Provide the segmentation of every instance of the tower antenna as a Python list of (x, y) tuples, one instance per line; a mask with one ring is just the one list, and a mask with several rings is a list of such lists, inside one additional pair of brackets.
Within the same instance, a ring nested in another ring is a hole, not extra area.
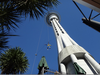
[(58, 60), (59, 68), (59, 72), (63, 74), (100, 74), (100, 66), (87, 51), (76, 43), (67, 33), (60, 24), (60, 22), (59, 24), (60, 18), (58, 14), (54, 12), (49, 12), (46, 16), (46, 21), (48, 25), (53, 27), (54, 33), (56, 37), (57, 44), (58, 50), (58, 58), (59, 62)]

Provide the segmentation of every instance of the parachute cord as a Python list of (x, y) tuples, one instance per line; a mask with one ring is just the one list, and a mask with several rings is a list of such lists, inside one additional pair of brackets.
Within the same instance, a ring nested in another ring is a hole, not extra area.
[(47, 26), (48, 34), (47, 32), (48, 36), (48, 43), (49, 41), (49, 28)]
[(34, 58), (33, 65), (31, 73), (32, 74), (35, 62), (36, 58), (36, 55)]
[[(37, 54), (38, 50), (41, 37), (43, 29), (43, 25), (42, 25), (40, 33), (39, 41), (38, 42), (37, 49), (35, 54)], [(33, 65), (31, 73), (32, 74), (34, 67), (34, 66), (36, 59), (36, 55), (35, 55), (33, 63)]]
[(37, 53), (37, 55), (44, 49), (45, 45), (43, 45)]

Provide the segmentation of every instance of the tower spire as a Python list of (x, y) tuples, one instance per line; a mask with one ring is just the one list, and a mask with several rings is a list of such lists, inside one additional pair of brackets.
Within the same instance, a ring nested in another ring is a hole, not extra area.
[(53, 27), (54, 33), (56, 37), (57, 44), (58, 50), (58, 54), (59, 58), (58, 56), (59, 63), (58, 61), (59, 65), (59, 71), (63, 74), (76, 74), (74, 73), (82, 74), (86, 74), (84, 73), (89, 74), (100, 74), (100, 66), (90, 55), (87, 51), (76, 43), (67, 33), (60, 24), (60, 22), (59, 24), (60, 18), (58, 14), (54, 12), (50, 12), (52, 13), (48, 13), (46, 17), (46, 21), (48, 24), (48, 25)]

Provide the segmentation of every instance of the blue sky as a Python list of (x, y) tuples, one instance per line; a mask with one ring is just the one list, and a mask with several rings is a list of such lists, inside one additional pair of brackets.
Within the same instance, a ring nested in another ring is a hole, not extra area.
[[(27, 19), (24, 19), (22, 23), (18, 24), (20, 28), (15, 31), (17, 32), (11, 31), (12, 34), (20, 35), (21, 36), (14, 37), (10, 37), (9, 39), (9, 43), (8, 43), (10, 47), (14, 47), (18, 46), (22, 48), (28, 58), (29, 62), (29, 68), (27, 72), (24, 74), (37, 74), (38, 72), (38, 68), (37, 70), (38, 63), (39, 63), (42, 56), (45, 56), (48, 64), (49, 68), (53, 70), (58, 70), (58, 61), (57, 48), (55, 36), (53, 31), (52, 27), (50, 27), (46, 25), (44, 17), (42, 17), (38, 20), (34, 19), (34, 20), (27, 17)], [(62, 26), (74, 41), (75, 41), (81, 46), (89, 52), (95, 59), (99, 64), (100, 62), (100, 58), (99, 60), (100, 54), (100, 33), (84, 24), (83, 24), (81, 19), (83, 18), (82, 14), (79, 11), (72, 1), (73, 0), (58, 0), (62, 3), (57, 6), (59, 7), (55, 7), (52, 9), (49, 10), (54, 10), (58, 12), (60, 14), (61, 18), (60, 24), (62, 25)], [(89, 17), (90, 9), (82, 5), (78, 4), (87, 17)], [(52, 45), (50, 50), (47, 50), (46, 46), (44, 45), (48, 43), (48, 42)], [(99, 17), (98, 17), (93, 20), (99, 21), (100, 19)], [(98, 12), (94, 12), (92, 16), (95, 16), (97, 13)], [(37, 56), (34, 55), (37, 54)]]

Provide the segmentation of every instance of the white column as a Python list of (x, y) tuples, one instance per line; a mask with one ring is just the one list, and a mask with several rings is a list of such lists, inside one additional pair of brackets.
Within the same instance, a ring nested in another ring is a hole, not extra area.
[(73, 54), (70, 55), (70, 56), (73, 63), (78, 61), (77, 60), (77, 59), (75, 55)]
[(86, 53), (85, 56), (86, 60), (89, 61), (99, 74), (100, 74), (100, 66), (90, 55)]
[(41, 74), (44, 75), (44, 68), (43, 66)]
[(56, 20), (56, 21), (59, 25), (63, 31), (64, 33), (64, 37), (70, 39), (71, 42), (73, 42), (73, 45), (78, 45), (67, 33), (64, 29), (60, 24), (58, 20)]
[(60, 69), (62, 74), (66, 74), (66, 68), (64, 64), (62, 63), (60, 63)]
[[(58, 47), (57, 45), (58, 49), (58, 53), (60, 53), (63, 48), (62, 42), (61, 39), (61, 35), (59, 31), (59, 29), (57, 26), (55, 20), (56, 22), (56, 19), (52, 19), (54, 20), (51, 20), (51, 23), (56, 37), (57, 43)], [(59, 36), (58, 36), (56, 31), (57, 31), (58, 31)], [(55, 27), (56, 29), (55, 31)]]

